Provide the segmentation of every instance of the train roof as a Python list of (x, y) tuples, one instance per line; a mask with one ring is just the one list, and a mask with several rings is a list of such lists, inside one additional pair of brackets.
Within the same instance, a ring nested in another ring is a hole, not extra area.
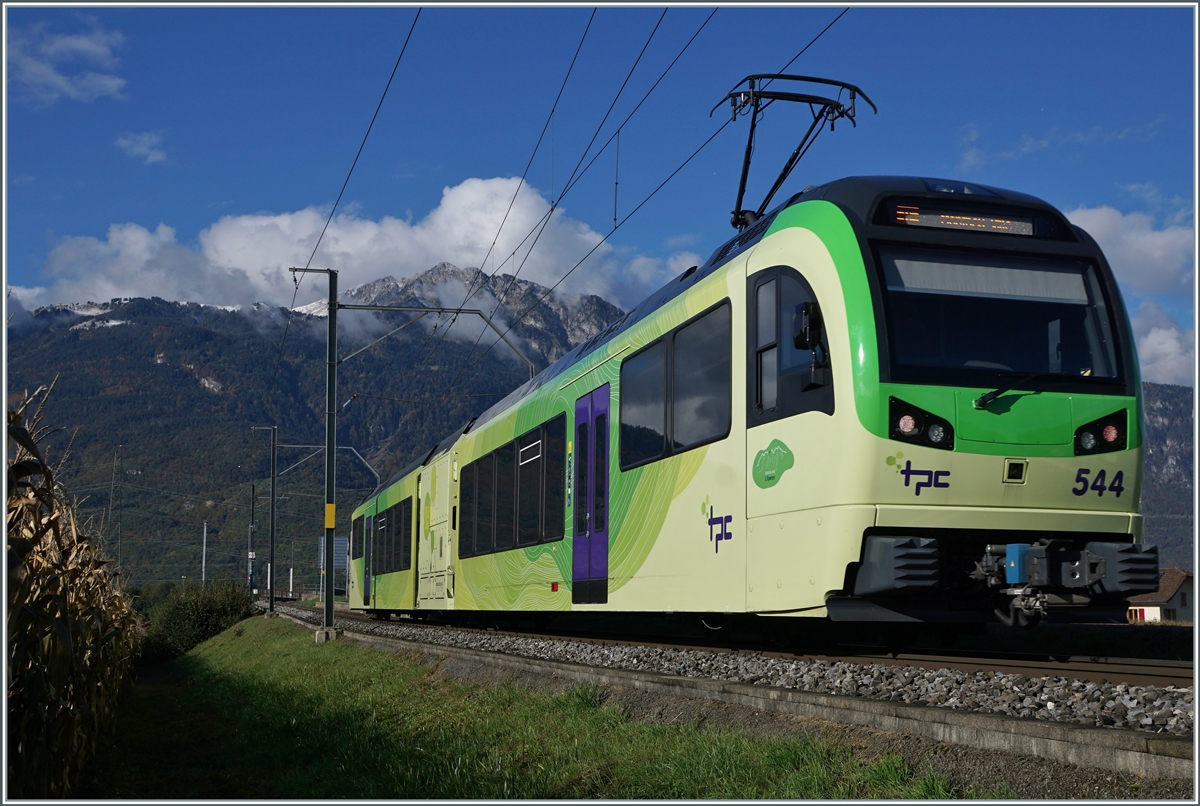
[(909, 176), (853, 176), (806, 188), (778, 206), (753, 225), (720, 245), (702, 266), (693, 266), (671, 280), (605, 329), (573, 349), (485, 411), (450, 434), (421, 459), (393, 476), (380, 490), (424, 465), (434, 456), (446, 450), (467, 430), (485, 424), (563, 373), (570, 367), (638, 323), (760, 241), (781, 211), (797, 203), (822, 199), (834, 203), (863, 222), (882, 196), (901, 194), (914, 197), (944, 198), (947, 194), (980, 202), (1001, 202), (1045, 209), (1061, 216), (1055, 208), (1037, 197), (1001, 188), (962, 181)]
[(904, 195), (909, 197), (942, 198), (953, 196), (956, 201), (967, 199), (977, 203), (1004, 203), (1037, 208), (1058, 213), (1058, 211), (1042, 199), (1026, 194), (997, 187), (955, 180), (907, 176), (857, 176), (843, 178), (818, 186), (811, 186), (788, 200), (783, 208), (802, 201), (821, 199), (832, 202), (857, 216), (860, 221), (866, 221), (882, 196)]

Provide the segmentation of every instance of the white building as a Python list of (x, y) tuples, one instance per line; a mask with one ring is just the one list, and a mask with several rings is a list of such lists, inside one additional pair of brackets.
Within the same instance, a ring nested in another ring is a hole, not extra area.
[(1135, 596), (1129, 598), (1128, 619), (1130, 623), (1160, 621), (1194, 622), (1194, 603), (1193, 574), (1180, 568), (1165, 568), (1160, 571), (1159, 591)]

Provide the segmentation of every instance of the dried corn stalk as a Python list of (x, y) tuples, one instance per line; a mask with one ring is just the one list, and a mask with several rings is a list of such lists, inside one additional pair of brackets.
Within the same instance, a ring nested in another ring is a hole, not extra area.
[[(74, 510), (37, 444), (47, 431), (37, 428), (49, 390), (42, 388), (16, 410), (8, 410), (7, 539), (8, 587), (8, 775), (8, 798), (69, 797), (102, 732), (113, 723), (118, 695), (132, 683), (133, 665), (139, 646), (141, 626), (104, 566), (108, 563), (87, 533), (89, 525), (77, 522)], [(41, 404), (28, 424), (23, 416), (29, 402), (41, 395)]]

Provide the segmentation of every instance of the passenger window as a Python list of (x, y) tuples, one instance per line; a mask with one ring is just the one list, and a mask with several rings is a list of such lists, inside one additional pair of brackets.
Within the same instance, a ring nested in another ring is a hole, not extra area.
[(490, 553), (493, 549), (493, 521), (495, 484), (494, 483), (494, 454), (489, 453), (476, 462), (476, 487), (477, 491), (476, 508), (475, 553), (480, 554)]
[(543, 542), (561, 539), (564, 533), (565, 504), (566, 419), (565, 415), (560, 415), (545, 426), (545, 482), (543, 502), (544, 506), (542, 538)]
[(362, 517), (352, 520), (351, 559), (361, 559), (363, 556), (363, 548), (364, 542), (363, 537), (364, 533), (363, 528), (364, 523)]
[(731, 422), (731, 323), (730, 306), (723, 305), (677, 331), (674, 338), (672, 409), (672, 433), (673, 451), (678, 452), (728, 435)]
[(471, 463), (464, 467), (460, 475), (460, 504), (459, 527), (459, 558), (474, 556), (475, 503), (476, 499), (475, 480), (477, 463)]
[(380, 556), (383, 545), (383, 535), (379, 534), (378, 517), (376, 518), (367, 518), (367, 528), (371, 530), (371, 576), (376, 576), (383, 572), (382, 569), (383, 564)]
[(381, 513), (375, 520), (376, 538), (376, 556), (377, 566), (374, 573), (381, 574), (391, 572), (389, 536), (388, 524), (393, 510), (389, 508)]
[(540, 538), (540, 528), (543, 456), (543, 444), (540, 427), (521, 439), (518, 444), (518, 527), (517, 546), (527, 546), (536, 544)]
[(620, 427), (620, 465), (623, 470), (662, 457), (666, 452), (666, 341), (660, 341), (622, 364), (621, 372)]
[(515, 544), (516, 510), (516, 483), (517, 479), (516, 442), (510, 442), (495, 452), (495, 483), (496, 495), (495, 518), (495, 536), (494, 551), (501, 551), (513, 548)]
[(398, 570), (405, 571), (411, 569), (412, 528), (413, 510), (413, 497), (409, 496), (396, 508), (399, 514), (396, 525), (399, 543), (399, 565)]

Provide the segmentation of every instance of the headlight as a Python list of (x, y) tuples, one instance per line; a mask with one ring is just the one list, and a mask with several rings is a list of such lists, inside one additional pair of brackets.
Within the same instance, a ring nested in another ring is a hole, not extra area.
[(889, 435), (891, 439), (949, 450), (953, 449), (953, 428), (949, 421), (894, 397), (889, 397)]
[(1125, 408), (1104, 417), (1085, 424), (1075, 430), (1075, 455), (1081, 455), (1117, 451), (1127, 449), (1128, 412)]

